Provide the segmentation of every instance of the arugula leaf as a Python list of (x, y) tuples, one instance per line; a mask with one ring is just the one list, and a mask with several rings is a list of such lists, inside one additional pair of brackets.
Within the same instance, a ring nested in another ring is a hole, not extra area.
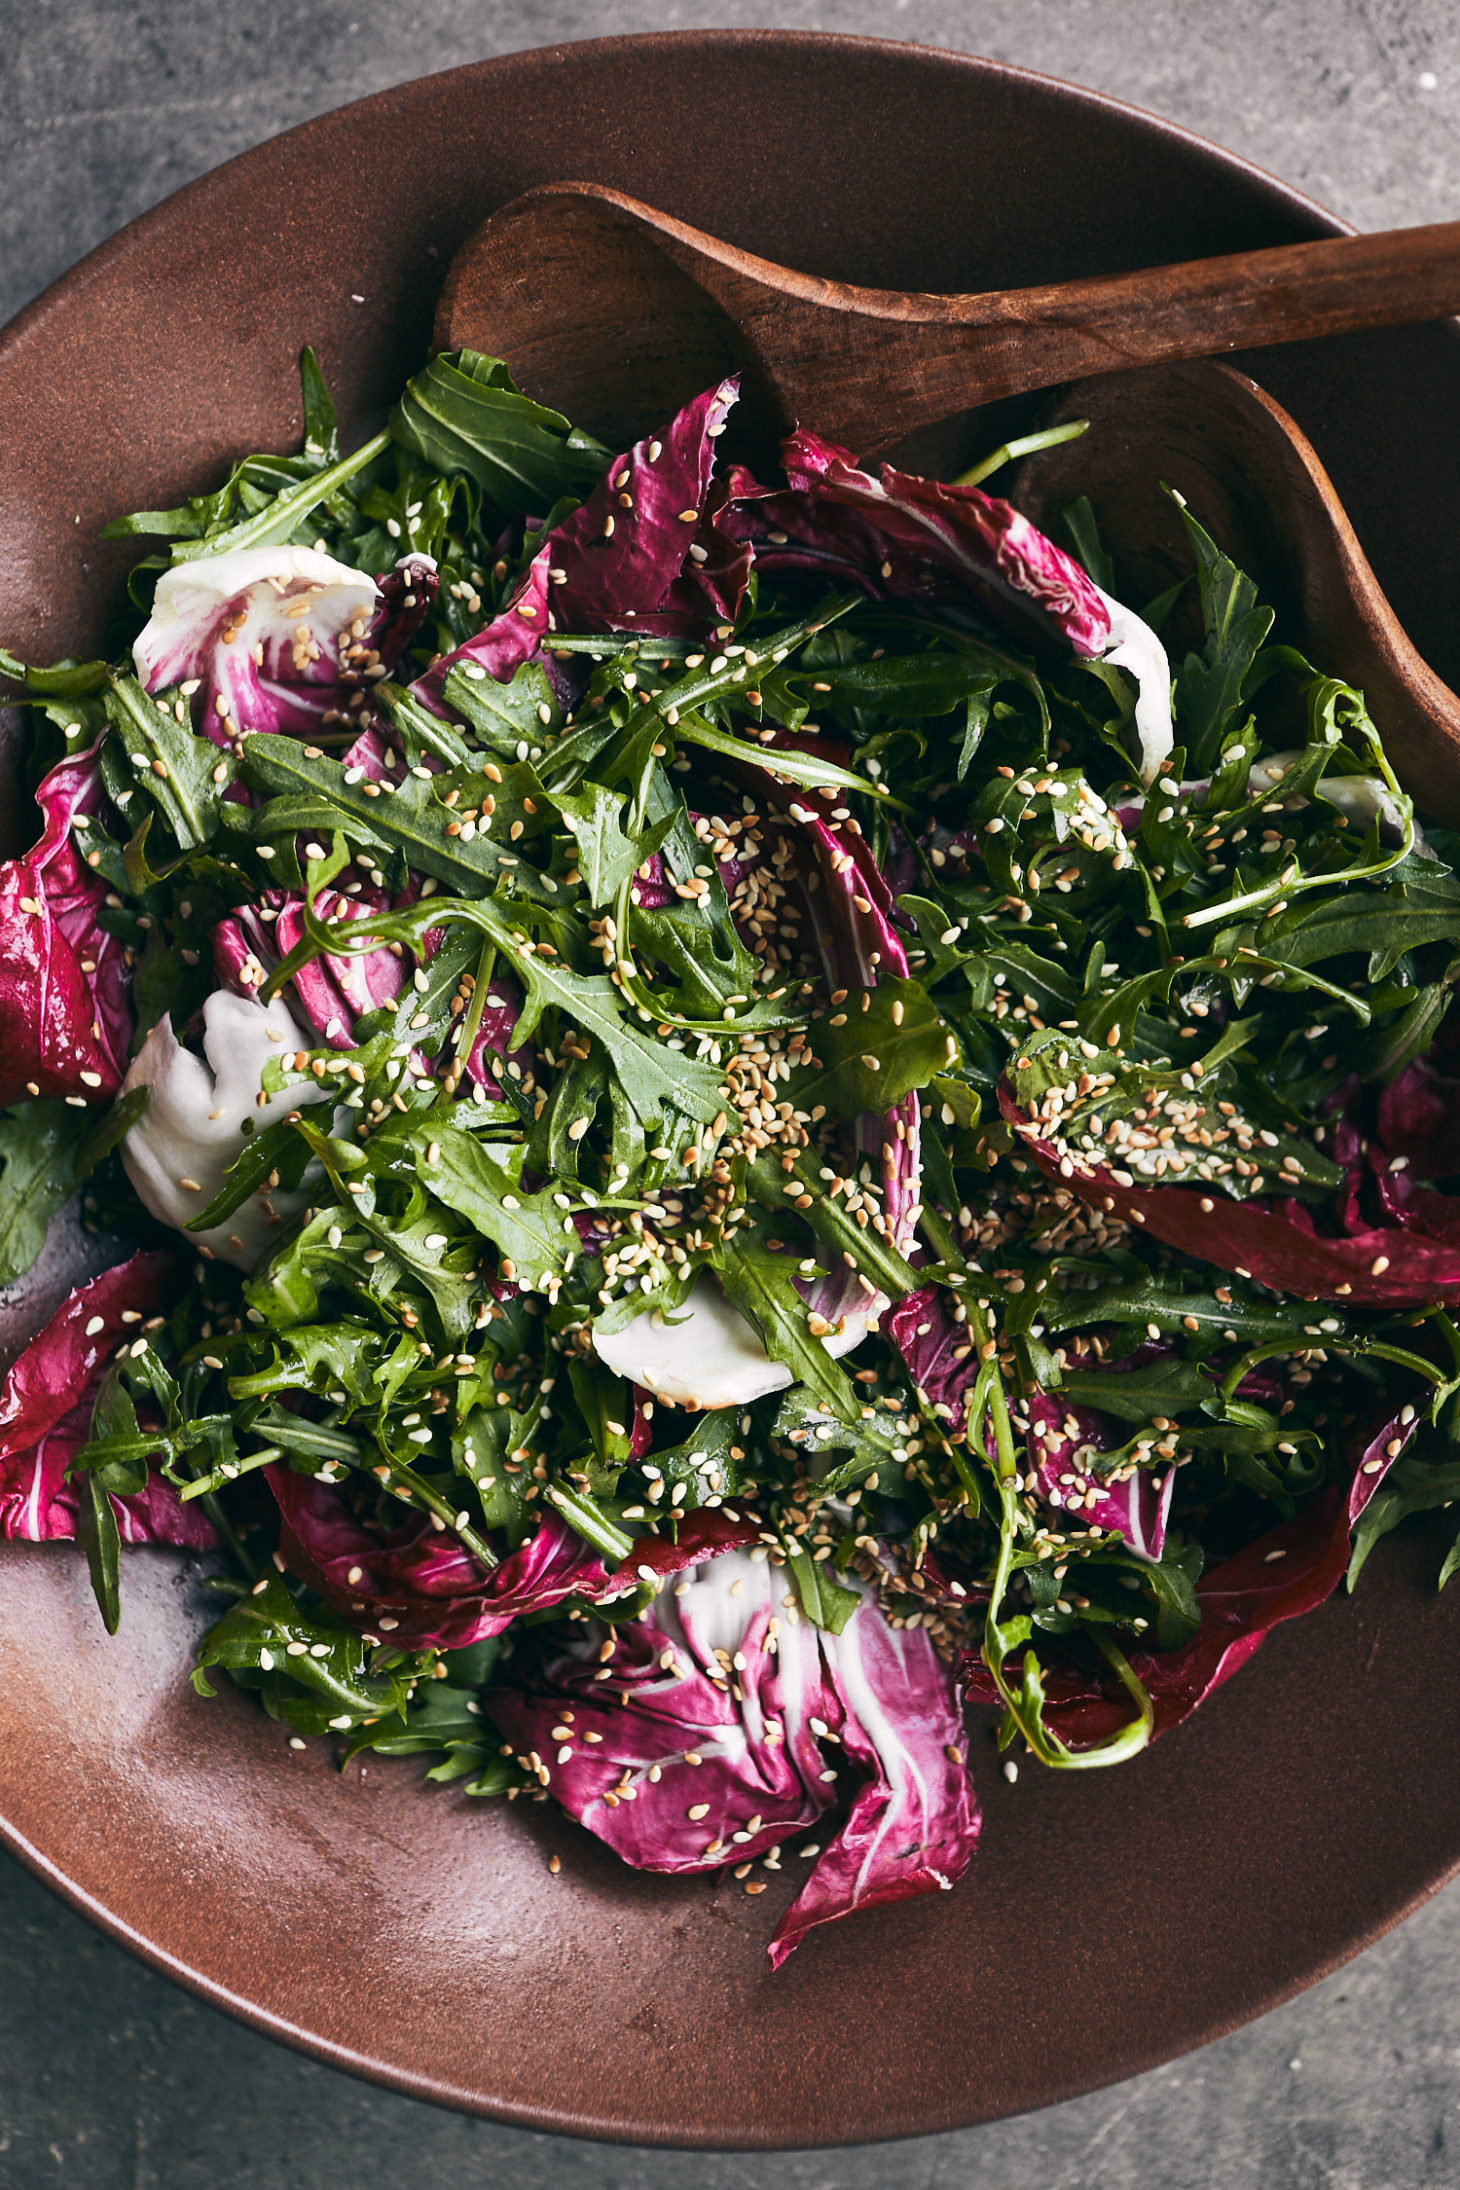
[(784, 1545), (787, 1567), (793, 1578), (803, 1614), (812, 1623), (834, 1634), (840, 1634), (862, 1600), (859, 1593), (837, 1582), (829, 1570), (829, 1562), (815, 1562), (808, 1552), (788, 1540)]
[(436, 355), (408, 384), (389, 422), (389, 436), (439, 471), (468, 473), (505, 515), (540, 513), (564, 493), (587, 494), (599, 479), (611, 453), (555, 412), (521, 394), (503, 360), (465, 349)]
[(120, 1533), (111, 1499), (98, 1474), (88, 1470), (81, 1475), (77, 1511), (77, 1536), (85, 1552), (94, 1595), (108, 1635), (117, 1633), (120, 1622)]
[(545, 1290), (551, 1279), (565, 1276), (568, 1258), (579, 1248), (577, 1230), (560, 1205), (561, 1190), (550, 1185), (530, 1194), (521, 1184), (525, 1150), (491, 1151), (471, 1133), (433, 1119), (429, 1124), (410, 1128), (406, 1138), (421, 1166), (419, 1175), (430, 1193), (498, 1246), (504, 1259), (504, 1273), (528, 1289)]
[(205, 1673), (217, 1665), (264, 1691), (266, 1707), (305, 1734), (349, 1730), (367, 1719), (403, 1718), (410, 1684), (405, 1668), (375, 1674), (368, 1670), (370, 1648), (359, 1634), (321, 1613), (309, 1618), (303, 1614), (281, 1578), (270, 1574), (204, 1635), (191, 1679), (200, 1696), (214, 1695)]
[(680, 816), (672, 811), (648, 828), (627, 833), (622, 826), (628, 798), (590, 781), (577, 793), (559, 793), (554, 801), (576, 845), (577, 863), (588, 903), (598, 908), (613, 902), (628, 884), (641, 864), (661, 848)]
[(445, 703), (462, 717), (482, 744), (509, 762), (527, 758), (521, 747), (542, 747), (548, 732), (559, 727), (561, 718), (556, 695), (540, 661), (533, 659), (521, 663), (505, 683), (489, 676), (476, 664), (459, 666), (448, 673), (442, 690)]
[(789, 1084), (796, 1107), (810, 1110), (820, 1104), (833, 1118), (852, 1118), (863, 1112), (885, 1113), (906, 1096), (959, 1062), (957, 1040), (919, 981), (890, 976), (873, 989), (849, 992), (832, 1016), (813, 1022), (809, 1032), (817, 1063), (796, 1069)]
[(756, 1326), (771, 1360), (783, 1363), (816, 1399), (825, 1400), (844, 1422), (859, 1418), (859, 1402), (846, 1372), (832, 1359), (821, 1340), (810, 1335), (807, 1306), (793, 1282), (801, 1268), (795, 1257), (742, 1234), (710, 1259), (728, 1300)]
[(838, 1197), (826, 1192), (819, 1158), (804, 1151), (797, 1154), (788, 1172), (779, 1158), (764, 1154), (749, 1168), (748, 1183), (752, 1194), (770, 1214), (786, 1214), (788, 1202), (809, 1199), (809, 1206), (797, 1206), (795, 1213), (840, 1262), (868, 1274), (890, 1298), (898, 1299), (915, 1288), (918, 1277), (901, 1253), (871, 1226), (860, 1227)]
[(104, 700), (108, 717), (136, 771), (137, 787), (149, 795), (182, 852), (201, 850), (210, 844), (219, 829), (223, 792), (236, 774), (236, 761), (206, 738), (194, 735), (148, 695), (133, 675), (115, 675)]
[(44, 1245), (50, 1221), (71, 1196), (77, 1182), (76, 1157), (92, 1123), (87, 1113), (57, 1101), (39, 1100), (0, 1113), (0, 1158), (4, 1167), (0, 1185), (0, 1284), (11, 1284), (32, 1266)]
[(1181, 668), (1176, 689), (1176, 712), (1192, 775), (1209, 774), (1229, 725), (1241, 707), (1253, 667), (1274, 620), (1274, 611), (1258, 602), (1256, 586), (1219, 549), (1189, 511), (1181, 496), (1172, 492), (1195, 554), (1205, 635), (1203, 656), (1189, 655)]
[[(484, 1655), (480, 1644), (469, 1651), (446, 1653), (442, 1659), (457, 1677), (426, 1682), (406, 1707), (404, 1731), (395, 1717), (358, 1727), (346, 1743), (345, 1762), (367, 1752), (396, 1757), (445, 1752), (445, 1761), (426, 1772), (426, 1780), (445, 1785), (475, 1774), (475, 1780), (463, 1791), (473, 1795), (499, 1794), (523, 1782), (524, 1774), (499, 1754), (500, 1744), (494, 1727), (484, 1715), (472, 1691), (485, 1682), (500, 1646), (500, 1638), (489, 1638), (490, 1654)], [(482, 1671), (468, 1687), (452, 1660), (475, 1658)]]
[(99, 1116), (93, 1111), (72, 1107), (61, 1100), (35, 1099), (0, 1114), (0, 1282), (0, 1286), (12, 1283), (32, 1267), (44, 1246), (50, 1222), (81, 1183), (124, 1137), (146, 1109), (150, 1091), (139, 1087), (120, 1098)]

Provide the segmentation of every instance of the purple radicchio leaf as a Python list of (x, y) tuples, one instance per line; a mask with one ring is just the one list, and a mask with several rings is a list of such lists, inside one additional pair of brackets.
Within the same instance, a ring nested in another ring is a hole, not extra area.
[[(1371, 1148), (1368, 1159), (1376, 1179), (1379, 1201), (1386, 1217), (1406, 1230), (1460, 1251), (1460, 1198), (1418, 1184), (1408, 1169), (1388, 1162), (1387, 1152)], [(1402, 1242), (1401, 1253), (1409, 1253), (1408, 1242)]]
[(728, 492), (712, 486), (715, 443), (739, 388), (732, 378), (706, 391), (683, 408), (666, 428), (612, 459), (592, 496), (547, 535), (510, 600), (484, 629), (431, 667), (411, 688), (416, 697), (439, 711), (445, 679), (453, 668), (472, 665), (505, 682), (555, 628), (664, 636), (697, 635), (738, 612), (750, 566), (750, 550), (727, 526)]
[(791, 492), (768, 495), (745, 475), (736, 475), (727, 526), (752, 542), (761, 568), (817, 568), (827, 579), (855, 580), (871, 595), (927, 606), (975, 604), (1023, 641), (1059, 639), (1084, 658), (1103, 657), (1130, 670), (1139, 686), (1135, 717), (1147, 782), (1172, 747), (1171, 682), (1164, 651), (1151, 628), (1095, 585), (1077, 563), (1012, 506), (973, 487), (930, 481), (882, 464), (876, 476), (858, 466), (848, 451), (800, 431), (783, 443), (782, 458)]
[(107, 887), (77, 851), (72, 829), (98, 809), (103, 794), (94, 750), (57, 764), (36, 792), (43, 819), (42, 835), (28, 854), (0, 865), (0, 1105), (27, 1095), (76, 1096), (100, 1103), (115, 1095), (125, 1069), (133, 1021), (123, 947), (97, 920)]
[(545, 1516), (533, 1535), (489, 1573), (453, 1536), (435, 1531), (428, 1516), (411, 1516), (396, 1530), (382, 1531), (357, 1518), (342, 1490), (274, 1463), (264, 1470), (281, 1515), (280, 1554), (288, 1571), (318, 1591), (343, 1618), (404, 1648), (459, 1649), (505, 1630), (516, 1616), (553, 1607), (574, 1594), (593, 1600), (604, 1593), (610, 1578), (601, 1558), (556, 1515)]
[(351, 700), (396, 666), (434, 599), (438, 575), (429, 557), (411, 555), (379, 581), (312, 548), (275, 546), (230, 551), (174, 565), (159, 578), (150, 619), (132, 647), (138, 674), (149, 693), (196, 678), (194, 724), (223, 745), (241, 732), (310, 732), (323, 720), (348, 721)]
[(455, 667), (485, 671), (494, 681), (509, 682), (519, 667), (537, 653), (554, 622), (549, 605), (552, 540), (537, 552), (517, 589), (495, 618), (472, 638), (452, 652), (437, 659), (410, 687), (412, 695), (439, 715), (444, 712), (442, 695), (447, 677)]
[(1308, 1206), (1294, 1200), (1238, 1202), (1183, 1186), (1126, 1187), (1104, 1166), (1079, 1167), (1041, 1136), (1038, 1126), (1024, 1115), (1005, 1082), (1000, 1089), (1001, 1114), (1016, 1128), (1044, 1172), (1076, 1194), (1192, 1258), (1306, 1299), (1340, 1299), (1359, 1307), (1420, 1307), (1460, 1300), (1460, 1246), (1410, 1229), (1368, 1227), (1336, 1238), (1318, 1233)]
[(1377, 1139), (1393, 1164), (1400, 1160), (1421, 1180), (1438, 1180), (1460, 1173), (1460, 1081), (1445, 1073), (1432, 1057), (1413, 1061), (1381, 1093), (1378, 1104)]
[[(1408, 1404), (1371, 1432), (1358, 1452), (1349, 1492), (1328, 1484), (1294, 1517), (1282, 1522), (1204, 1574), (1195, 1589), (1203, 1625), (1193, 1638), (1167, 1653), (1131, 1652), (1130, 1663), (1150, 1697), (1154, 1708), (1153, 1740), (1182, 1722), (1249, 1660), (1275, 1625), (1311, 1612), (1335, 1591), (1348, 1569), (1350, 1531), (1419, 1425), (1419, 1410)], [(1046, 1681), (1046, 1723), (1057, 1736), (1074, 1748), (1104, 1740), (1130, 1717), (1129, 1699), (1108, 1689), (1101, 1679), (1069, 1665), (1054, 1665)], [(982, 1662), (970, 1653), (964, 1665), (970, 1695), (988, 1703), (1000, 1700)]]
[[(895, 922), (893, 898), (867, 842), (854, 825), (833, 820), (837, 795), (786, 786), (756, 767), (742, 772), (798, 832), (798, 865), (810, 925), (820, 951), (829, 989), (875, 987), (880, 977), (901, 978), (908, 974), (907, 950)], [(856, 1149), (873, 1167), (896, 1248), (906, 1256), (912, 1252), (919, 1209), (921, 1108), (915, 1091), (884, 1113), (863, 1112), (853, 1123)], [(874, 1322), (888, 1304), (881, 1293), (869, 1297), (844, 1267), (817, 1282), (807, 1293), (809, 1307), (834, 1324), (846, 1316)], [(845, 756), (828, 742), (780, 732), (769, 750), (788, 747), (841, 761)]]
[[(79, 1490), (64, 1472), (90, 1435), (92, 1400), (120, 1339), (132, 1335), (123, 1313), (135, 1320), (164, 1310), (171, 1257), (143, 1252), (76, 1289), (11, 1367), (0, 1390), (0, 1539), (38, 1541), (75, 1538)], [(110, 1498), (121, 1538), (128, 1543), (167, 1543), (201, 1550), (216, 1542), (213, 1526), (196, 1504), (182, 1504), (169, 1484), (151, 1474), (144, 1489), (135, 1496)]]
[(632, 1591), (646, 1574), (671, 1574), (721, 1541), (743, 1541), (757, 1533), (753, 1523), (732, 1523), (715, 1511), (696, 1514), (680, 1529), (680, 1544), (645, 1538), (615, 1571), (556, 1514), (545, 1515), (532, 1535), (490, 1572), (452, 1536), (433, 1529), (427, 1516), (411, 1516), (396, 1530), (384, 1530), (358, 1518), (340, 1487), (294, 1473), (279, 1462), (264, 1469), (281, 1517), (280, 1554), (289, 1572), (318, 1591), (342, 1617), (362, 1630), (388, 1636), (397, 1647), (457, 1649), (504, 1631), (517, 1616), (551, 1609), (571, 1596), (593, 1604)]
[(783, 443), (782, 459), (791, 491), (768, 492), (740, 470), (733, 474), (728, 527), (753, 542), (758, 568), (813, 568), (838, 581), (853, 579), (875, 596), (933, 606), (972, 598), (1026, 637), (1059, 637), (1084, 656), (1101, 656), (1112, 642), (1111, 617), (1103, 596), (1076, 562), (1008, 504), (976, 489), (929, 481), (882, 464), (876, 476), (860, 468), (848, 451), (800, 431)]
[[(324, 953), (299, 969), (288, 986), (304, 1025), (328, 1045), (344, 1050), (355, 1047), (357, 1019), (398, 999), (410, 968), (383, 942), (375, 950), (354, 954)], [(242, 907), (217, 925), (213, 938), (214, 961), (219, 985), (239, 995), (253, 998), (279, 962), (304, 936), (305, 901), (296, 894), (273, 890), (256, 905)], [(467, 1065), (468, 1075), (489, 1091), (500, 1089), (499, 1065), (511, 1055), (525, 1070), (533, 1057), (529, 1046), (509, 1053), (508, 1042), (522, 1010), (521, 989), (508, 975), (493, 973)], [(314, 909), (324, 921), (358, 922), (387, 911), (400, 910), (418, 901), (415, 885), (393, 898), (382, 890), (343, 895), (327, 887), (318, 893)], [(442, 939), (440, 930), (427, 930), (421, 941), (421, 960), (428, 965)], [(424, 1076), (434, 1068), (419, 1050), (412, 1056), (412, 1071)]]
[(892, 1630), (867, 1594), (837, 1638), (789, 1615), (770, 1563), (733, 1552), (712, 1559), (674, 1589), (663, 1589), (646, 1615), (613, 1631), (608, 1682), (599, 1681), (601, 1632), (593, 1625), (546, 1650), (530, 1687), (489, 1693), (485, 1705), (503, 1734), (523, 1753), (554, 1754), (551, 1728), (565, 1704), (574, 1707), (574, 1743), (552, 1770), (551, 1789), (564, 1807), (636, 1868), (691, 1873), (754, 1858), (820, 1819), (836, 1799), (834, 1758), (841, 1754), (864, 1775), (845, 1822), (832, 1837), (770, 1944), (777, 1966), (811, 1927), (877, 1903), (950, 1887), (967, 1866), (978, 1834), (978, 1813), (962, 1758), (962, 1724), (955, 1685), (923, 1629)]
[(738, 381), (729, 379), (695, 397), (662, 431), (613, 459), (591, 497), (548, 535), (552, 556), (554, 619), (566, 628), (691, 637), (738, 610), (750, 564), (749, 551), (721, 528), (725, 494), (712, 494), (715, 445), (738, 393)]
[[(1038, 1391), (1027, 1402), (1029, 1432), (1025, 1461), (1033, 1460), (1038, 1496), (1049, 1506), (1081, 1511), (1083, 1526), (1121, 1537), (1137, 1557), (1160, 1561), (1175, 1481), (1175, 1468), (1158, 1480), (1149, 1469), (1136, 1467), (1122, 1480), (1102, 1478), (1090, 1463), (1101, 1452), (1119, 1449), (1126, 1441), (1119, 1426), (1097, 1410), (1064, 1404), (1058, 1395)], [(1061, 1479), (1073, 1473), (1076, 1481), (1069, 1485)]]

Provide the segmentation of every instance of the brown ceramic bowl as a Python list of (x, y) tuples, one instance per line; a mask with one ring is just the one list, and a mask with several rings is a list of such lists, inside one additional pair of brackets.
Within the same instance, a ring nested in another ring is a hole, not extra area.
[[(791, 1882), (752, 1902), (732, 1884), (633, 1874), (567, 1821), (421, 1789), (414, 1765), (379, 1762), (341, 1778), (322, 1742), (302, 1754), (237, 1690), (198, 1700), (184, 1677), (201, 1615), (195, 1575), (169, 1554), (128, 1555), (121, 1636), (103, 1636), (79, 1556), (67, 1547), (7, 1548), (0, 1563), (0, 1800), (8, 1844), (116, 1938), (252, 2025), (406, 2091), (541, 2129), (711, 2147), (817, 2144), (929, 2132), (1048, 2103), (1171, 2058), (1291, 1995), (1396, 1922), (1460, 1863), (1453, 1759), (1460, 1748), (1460, 1587), (1435, 1597), (1436, 1543), (1419, 1529), (1381, 1547), (1358, 1594), (1286, 1629), (1188, 1726), (1125, 1769), (1003, 1782), (984, 1732), (972, 1752), (987, 1816), (981, 1854), (954, 1895), (878, 1911), (817, 1935), (773, 1978), (763, 1952)], [(1333, 232), (1338, 225), (1292, 192), (1179, 130), (1088, 93), (974, 60), (897, 45), (783, 34), (690, 33), (537, 51), (398, 88), (295, 131), (205, 177), (103, 247), (32, 307), (0, 341), (0, 636), (35, 659), (99, 645), (129, 550), (95, 542), (108, 514), (177, 500), (249, 449), (289, 446), (299, 432), (294, 358), (315, 343), (354, 435), (371, 429), (426, 346), (438, 282), (457, 243), (497, 203), (563, 172), (616, 185), (777, 260), (858, 282), (960, 291), (1103, 272)], [(1439, 673), (1458, 681), (1449, 563), (1460, 447), (1460, 352), (1449, 330), (1425, 328), (1264, 354), (1255, 368), (1316, 441), (1390, 597)], [(67, 1283), (76, 1237), (61, 1232), (12, 1323), (20, 1329)], [(969, 452), (997, 438), (988, 419), (951, 434)], [(31, 822), (12, 798), (8, 826), (18, 844)]]

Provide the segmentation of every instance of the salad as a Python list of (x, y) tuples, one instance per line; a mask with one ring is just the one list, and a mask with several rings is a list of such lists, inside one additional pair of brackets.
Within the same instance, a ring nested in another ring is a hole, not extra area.
[(202, 1552), (196, 1688), (248, 1688), (292, 1742), (431, 1759), (426, 1776), (479, 1797), (557, 1803), (634, 1866), (796, 1883), (769, 1950), (778, 1964), (817, 1923), (957, 1881), (979, 1832), (965, 1703), (991, 1706), (1004, 1771), (1113, 1765), (1178, 1725), (1285, 1621), (1325, 1600), (1404, 1516), (1460, 1496), (1460, 1090), (1456, 841), (1417, 819), (1358, 691), (1307, 662), (1187, 509), (1191, 574), (1136, 613), (1083, 502), (1050, 538), (979, 483), (1039, 435), (944, 485), (794, 434), (773, 483), (716, 457), (737, 386), (712, 387), (650, 438), (614, 454), (517, 391), (503, 363), (468, 351), (431, 360), (375, 437), (344, 454), (323, 378), (306, 351), (300, 452), (247, 457), (216, 491), (111, 526), (146, 543), (108, 661), (0, 665), (28, 702), (38, 841), (0, 872), (0, 1282), (19, 1281), (74, 1195), (97, 1270), (26, 1347), (0, 1390), (0, 1537), (80, 1543), (107, 1629), (118, 1626), (124, 1544)]

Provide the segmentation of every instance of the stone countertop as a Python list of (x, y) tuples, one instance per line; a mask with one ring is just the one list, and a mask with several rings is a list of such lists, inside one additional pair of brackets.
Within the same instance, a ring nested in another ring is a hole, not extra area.
[[(452, 2115), (377, 2089), (276, 2046), (196, 2001), (104, 1939), (7, 1857), (0, 1856), (0, 2182), (19, 2190), (57, 2183), (99, 2190), (386, 2190), (427, 2181), (439, 2190), (509, 2179), (517, 2190), (655, 2190), (692, 2176), (706, 2190), (965, 2190), (1213, 2190), (1414, 2190), (1457, 2181), (1460, 2084), (1460, 1885), (1345, 1969), (1265, 2019), (1170, 2067), (1036, 2116), (890, 2147), (777, 2156), (685, 2155), (573, 2143)], [(276, 0), (257, 10), (185, 0), (34, 0), (8, 8), (0, 73), (0, 320), (7, 318), (91, 246), (191, 178), (279, 130), (392, 83), (497, 52), (607, 33), (729, 25), (812, 28), (902, 38), (971, 51), (1066, 77), (1170, 116), (1285, 177), (1363, 228), (1454, 218), (1460, 193), (1460, 10), (1435, 0), (1029, 0), (721, 0), (413, 0)]]

